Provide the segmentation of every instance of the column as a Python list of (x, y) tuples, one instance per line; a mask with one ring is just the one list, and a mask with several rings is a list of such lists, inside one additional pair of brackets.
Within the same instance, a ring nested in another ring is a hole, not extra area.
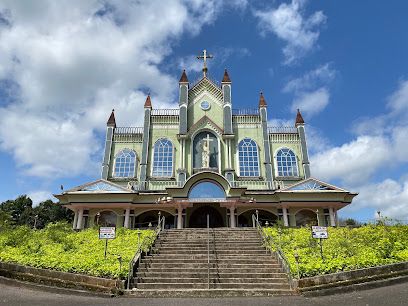
[(130, 211), (130, 208), (126, 208), (125, 214), (124, 225), (125, 228), (129, 228)]
[(77, 222), (78, 218), (78, 211), (79, 210), (75, 209), (75, 213), (73, 221), (72, 229), (76, 229)]
[(287, 209), (286, 207), (282, 207), (282, 211), (283, 215), (284, 226), (287, 227), (289, 226), (288, 218), (288, 214)]
[(83, 217), (83, 213), (84, 209), (83, 208), (79, 208), (78, 217), (76, 227), (76, 229), (82, 229)]
[(235, 212), (235, 207), (231, 207), (229, 208), (230, 214), (230, 226), (231, 228), (235, 228), (236, 227)]
[(334, 209), (331, 207), (329, 208), (330, 220), (330, 225), (334, 227), (335, 225), (336, 227), (335, 216)]
[(181, 206), (182, 205), (179, 205), (177, 211), (177, 229), (182, 229), (183, 227), (183, 216), (182, 214), (183, 210)]

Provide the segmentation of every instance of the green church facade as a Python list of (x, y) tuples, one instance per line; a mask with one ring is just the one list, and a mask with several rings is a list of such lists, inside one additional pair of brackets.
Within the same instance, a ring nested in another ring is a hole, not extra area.
[(101, 179), (79, 186), (56, 195), (61, 204), (75, 212), (73, 227), (77, 230), (97, 224), (120, 226), (131, 228), (154, 226), (160, 214), (166, 216), (166, 228), (205, 227), (207, 215), (210, 219), (210, 225), (216, 227), (243, 227), (252, 226), (252, 215), (257, 214), (260, 221), (269, 224), (279, 222), (284, 226), (297, 226), (309, 224), (335, 226), (337, 222), (337, 211), (350, 203), (356, 194), (311, 177), (311, 168), (308, 155), (304, 120), (299, 111), (292, 127), (273, 127), (268, 125), (267, 104), (262, 92), (254, 109), (233, 109), (233, 85), (226, 70), (220, 84), (209, 78), (204, 67), (204, 76), (194, 84), (190, 83), (184, 70), (179, 83), (179, 106), (174, 109), (155, 109), (151, 96), (147, 97), (144, 106), (144, 125), (140, 127), (118, 127), (113, 110), (107, 123), (106, 136)]

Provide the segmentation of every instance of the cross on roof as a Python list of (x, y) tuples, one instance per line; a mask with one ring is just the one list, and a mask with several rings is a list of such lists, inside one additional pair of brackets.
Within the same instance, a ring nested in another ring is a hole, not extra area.
[(213, 57), (213, 55), (207, 54), (207, 50), (205, 48), (203, 51), (203, 55), (201, 55), (197, 56), (197, 59), (203, 59), (203, 74), (205, 78), (206, 76), (206, 74), (208, 70), (207, 65), (207, 59), (212, 59)]

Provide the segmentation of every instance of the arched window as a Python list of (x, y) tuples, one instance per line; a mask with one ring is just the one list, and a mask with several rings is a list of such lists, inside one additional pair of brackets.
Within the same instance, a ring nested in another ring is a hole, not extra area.
[(294, 152), (291, 150), (287, 148), (283, 148), (278, 151), (276, 155), (278, 176), (298, 176), (298, 172), (296, 156)]
[(241, 140), (238, 146), (239, 156), (239, 170), (240, 176), (249, 177), (255, 177), (259, 176), (259, 165), (258, 150), (257, 145), (252, 139), (248, 138), (243, 138), (245, 139)]
[(157, 177), (171, 177), (173, 174), (173, 146), (171, 142), (167, 139), (158, 139), (154, 145), (153, 164), (152, 176)]
[(135, 175), (136, 158), (136, 154), (133, 150), (127, 149), (123, 149), (117, 154), (115, 159), (114, 176), (117, 177), (134, 177)]

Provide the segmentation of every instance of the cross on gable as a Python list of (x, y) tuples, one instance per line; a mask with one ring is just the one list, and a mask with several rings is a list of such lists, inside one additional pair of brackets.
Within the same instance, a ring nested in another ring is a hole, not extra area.
[(203, 55), (197, 56), (197, 59), (203, 59), (203, 74), (205, 78), (206, 76), (206, 74), (208, 70), (207, 65), (207, 59), (212, 59), (213, 57), (213, 55), (207, 54), (207, 50), (205, 48), (203, 51)]

